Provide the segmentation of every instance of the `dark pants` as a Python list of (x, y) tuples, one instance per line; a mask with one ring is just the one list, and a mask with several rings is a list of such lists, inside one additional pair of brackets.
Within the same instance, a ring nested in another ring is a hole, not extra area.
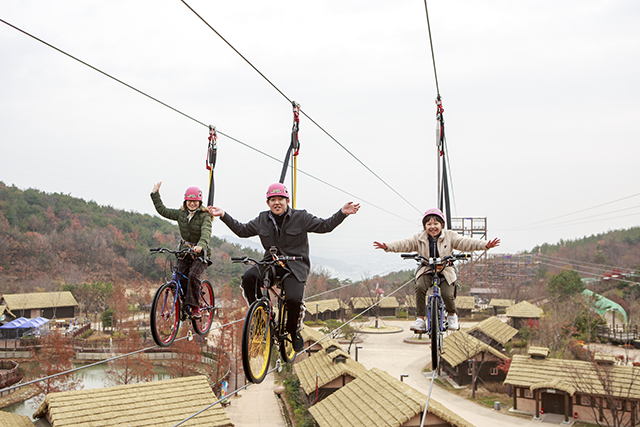
[[(426, 304), (427, 290), (432, 286), (433, 276), (429, 274), (422, 274), (416, 281), (415, 285), (416, 307), (418, 317), (424, 317), (426, 314)], [(441, 277), (439, 285), (440, 287), (440, 293), (443, 299), (447, 313), (457, 313), (455, 302), (455, 281), (453, 285), (449, 284), (444, 277)]]
[[(299, 327), (305, 310), (303, 300), (304, 297), (305, 283), (297, 280), (293, 274), (288, 274), (282, 282), (282, 288), (284, 289), (286, 306), (288, 315), (286, 329), (293, 338)], [(250, 306), (256, 299), (256, 290), (262, 279), (262, 274), (257, 266), (253, 266), (243, 274), (242, 281), (243, 295)], [(282, 273), (286, 273), (283, 269)]]
[(199, 258), (193, 260), (188, 257), (184, 259), (177, 259), (176, 266), (179, 272), (183, 274), (188, 278), (187, 283), (181, 280), (181, 284), (185, 295), (185, 304), (192, 306), (199, 306), (198, 299), (198, 294), (201, 282), (200, 277), (208, 265)]

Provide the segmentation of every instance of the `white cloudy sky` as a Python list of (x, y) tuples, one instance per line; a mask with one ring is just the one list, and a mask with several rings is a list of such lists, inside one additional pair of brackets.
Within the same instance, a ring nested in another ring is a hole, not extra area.
[[(640, 188), (637, 169), (640, 156), (640, 3), (634, 0), (504, 1), (438, 0), (428, 2), (454, 189), (453, 216), (488, 217), (489, 238), (501, 237), (500, 253), (529, 250), (536, 245), (640, 225)], [(418, 231), (421, 212), (436, 205), (435, 84), (423, 1), (213, 1), (192, 0), (187, 3), (314, 120), (414, 206), (407, 204), (303, 115), (300, 126), (300, 169), (353, 195), (343, 193), (301, 174), (296, 205), (324, 218), (350, 199), (362, 202), (362, 210), (329, 235), (312, 237), (312, 255), (343, 260), (353, 265), (352, 274), (376, 274), (407, 265), (395, 255), (373, 251), (372, 241), (401, 239)], [(18, 187), (65, 193), (124, 209), (153, 214), (149, 193), (155, 181), (164, 181), (161, 193), (168, 206), (177, 206), (187, 185), (208, 186), (208, 175), (204, 166), (208, 129), (0, 22), (0, 180)], [(283, 158), (289, 143), (292, 120), (291, 105), (180, 1), (46, 1), (4, 0), (0, 5), (0, 18), (173, 107), (191, 117), (276, 158)], [(263, 209), (265, 187), (279, 178), (281, 165), (222, 135), (218, 144), (216, 203), (244, 222)], [(223, 224), (215, 223), (214, 234), (231, 234)]]

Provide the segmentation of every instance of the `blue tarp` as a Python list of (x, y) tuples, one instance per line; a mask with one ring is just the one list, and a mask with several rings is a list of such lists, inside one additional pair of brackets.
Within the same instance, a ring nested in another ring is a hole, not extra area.
[(46, 325), (50, 320), (42, 317), (38, 317), (33, 319), (27, 319), (23, 317), (20, 317), (0, 327), (3, 330), (1, 335), (5, 338), (18, 338), (22, 336), (28, 332), (32, 329), (35, 329), (39, 332), (41, 326)]

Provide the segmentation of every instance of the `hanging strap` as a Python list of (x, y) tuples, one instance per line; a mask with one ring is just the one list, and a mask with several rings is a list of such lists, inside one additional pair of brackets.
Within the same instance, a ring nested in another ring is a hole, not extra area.
[(292, 101), (293, 112), (294, 118), (290, 145), (287, 151), (283, 165), (279, 181), (280, 183), (284, 183), (286, 172), (289, 166), (289, 159), (293, 157), (292, 194), (292, 199), (293, 208), (295, 208), (295, 202), (297, 170), (297, 157), (299, 153), (300, 145), (298, 137), (299, 127), (299, 119), (300, 105), (294, 101)]
[(217, 154), (217, 132), (215, 127), (209, 124), (209, 131), (207, 156), (206, 165), (207, 170), (209, 170), (209, 192), (207, 202), (207, 206), (213, 206), (214, 194), (215, 187), (213, 174), (215, 166)]

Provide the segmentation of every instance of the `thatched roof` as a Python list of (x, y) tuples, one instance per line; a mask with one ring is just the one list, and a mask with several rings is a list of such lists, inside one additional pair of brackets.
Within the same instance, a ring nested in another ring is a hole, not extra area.
[(496, 317), (492, 316), (480, 322), (469, 331), (480, 331), (497, 342), (503, 345), (513, 338), (518, 332), (518, 330), (503, 322)]
[(514, 300), (506, 299), (500, 299), (494, 298), (492, 299), (491, 299), (488, 305), (491, 306), (495, 307), (504, 308), (509, 307), (515, 304)]
[(416, 300), (415, 295), (408, 295), (405, 297), (404, 304), (405, 307), (414, 308), (416, 307)]
[(549, 354), (549, 349), (546, 347), (538, 347), (531, 346), (528, 350), (528, 355), (535, 358), (537, 357), (540, 358), (546, 358)]
[[(417, 416), (420, 416), (428, 397), (383, 371), (373, 368), (320, 402), (310, 407), (309, 411), (320, 427), (368, 427), (372, 426), (381, 427), (393, 427), (400, 426)], [(456, 427), (472, 427), (472, 424), (461, 418), (456, 414), (435, 401), (431, 398), (428, 412), (434, 415)]]
[[(629, 366), (599, 366), (591, 362), (548, 358), (534, 358), (528, 355), (514, 355), (506, 378), (504, 383), (533, 390), (544, 388), (553, 388), (564, 391), (571, 395), (577, 392), (590, 395), (603, 395), (608, 394), (620, 398), (640, 399), (640, 368)], [(606, 393), (602, 383), (612, 385), (606, 387), (610, 390)]]
[(3, 411), (0, 411), (0, 427), (34, 427), (34, 423), (30, 419), (29, 417), (15, 414)]
[(506, 316), (514, 318), (540, 318), (544, 311), (540, 308), (535, 306), (527, 301), (523, 301), (510, 307), (507, 307), (506, 312)]
[(329, 311), (337, 311), (341, 309), (345, 309), (349, 307), (340, 299), (336, 298), (336, 299), (321, 300), (313, 301), (305, 301), (306, 309), (307, 313), (314, 315), (317, 313), (323, 313)]
[(508, 357), (487, 344), (467, 333), (459, 330), (444, 337), (443, 342), (443, 349), (441, 356), (448, 364), (454, 367), (464, 362), (482, 352), (487, 352), (502, 360), (507, 360)]
[(307, 342), (318, 343), (322, 348), (335, 347), (342, 350), (341, 344), (337, 340), (329, 338), (325, 338), (325, 335), (319, 331), (304, 324), (300, 332), (303, 339), (305, 343)]
[(460, 296), (456, 297), (455, 302), (456, 308), (460, 309), (471, 310), (475, 308), (475, 297), (471, 296)]
[[(210, 405), (217, 400), (208, 383), (205, 375), (95, 389), (52, 393), (47, 395), (44, 401), (34, 415), (35, 418), (47, 417), (52, 427), (111, 426), (146, 427), (172, 426)], [(183, 424), (192, 427), (232, 427), (233, 424), (219, 404)]]
[[(355, 309), (365, 309), (373, 305), (377, 302), (375, 297), (352, 297), (351, 300), (351, 306)], [(385, 308), (398, 308), (399, 304), (395, 296), (389, 297), (381, 297), (378, 307)]]
[(348, 354), (341, 350), (333, 347), (329, 347), (319, 351), (308, 358), (301, 361), (294, 365), (295, 371), (306, 394), (309, 394), (315, 390), (316, 384), (316, 375), (318, 375), (317, 381), (318, 387), (322, 387), (327, 384), (343, 375), (348, 375), (355, 378), (367, 372), (366, 368), (362, 364), (351, 359)]
[(0, 318), (6, 313), (15, 318), (16, 316), (10, 311), (8, 307), (4, 305), (0, 305)]
[(35, 293), (13, 294), (5, 294), (0, 301), (4, 301), (7, 307), (12, 310), (20, 310), (39, 309), (55, 307), (60, 307), (77, 306), (78, 304), (71, 292), (67, 291), (61, 292), (49, 292)]

